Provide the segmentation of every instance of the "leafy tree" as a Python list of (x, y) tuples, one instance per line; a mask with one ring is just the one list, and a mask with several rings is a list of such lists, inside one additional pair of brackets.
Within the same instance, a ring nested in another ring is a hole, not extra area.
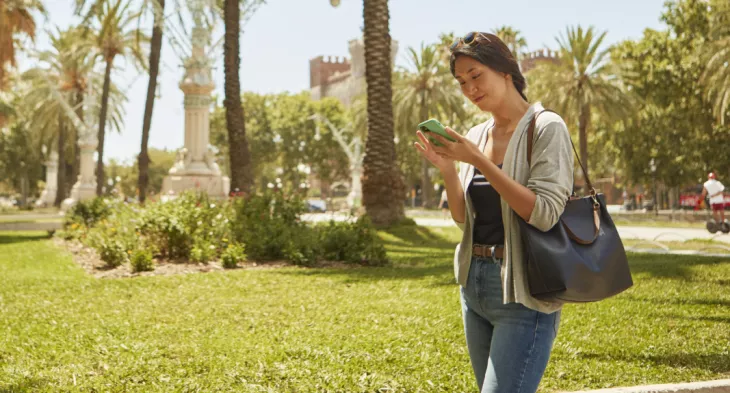
[(532, 83), (529, 94), (539, 98), (549, 106), (559, 111), (569, 122), (577, 119), (579, 135), (580, 159), (589, 173), (588, 142), (588, 134), (592, 113), (596, 112), (608, 118), (619, 119), (626, 115), (631, 99), (621, 88), (609, 59), (609, 52), (601, 48), (607, 32), (597, 33), (593, 27), (585, 29), (579, 26), (566, 28), (566, 35), (556, 38), (560, 48), (560, 63), (542, 62), (533, 70), (529, 72), (529, 79)]
[(613, 60), (621, 66), (621, 76), (627, 88), (642, 99), (636, 107), (637, 113), (618, 124), (612, 134), (612, 141), (622, 153), (620, 163), (628, 179), (637, 183), (648, 183), (652, 175), (649, 169), (649, 161), (654, 158), (657, 169), (656, 176), (658, 180), (671, 187), (700, 182), (709, 170), (727, 171), (730, 166), (730, 154), (726, 146), (730, 145), (730, 130), (715, 121), (711, 103), (706, 101), (700, 80), (708, 65), (701, 56), (705, 43), (705, 37), (709, 37), (711, 14), (706, 3), (700, 0), (684, 0), (679, 2), (668, 3), (662, 19), (670, 28), (666, 31), (646, 30), (640, 40), (622, 42), (615, 47), (612, 53)]
[(26, 122), (16, 121), (8, 128), (0, 131), (0, 177), (21, 194), (21, 205), (26, 207), (28, 197), (37, 192), (37, 184), (42, 178), (42, 168), (41, 164), (43, 160), (40, 154), (41, 149)]
[[(347, 121), (346, 114), (341, 104), (333, 97), (313, 102), (307, 93), (296, 94), (260, 95), (246, 92), (243, 96), (242, 102), (246, 113), (246, 131), (250, 142), (252, 167), (256, 188), (266, 188), (269, 183), (277, 184), (277, 177), (288, 190), (299, 190), (301, 185), (307, 183), (308, 171), (314, 174), (325, 183), (348, 177), (348, 165), (346, 156), (327, 127), (319, 127), (316, 121), (311, 118), (314, 114), (325, 116), (338, 127), (344, 127)], [(223, 158), (221, 168), (226, 172), (231, 165), (225, 159), (228, 147), (228, 135), (226, 131), (224, 109), (218, 105), (211, 116), (211, 142), (219, 151), (219, 155)]]

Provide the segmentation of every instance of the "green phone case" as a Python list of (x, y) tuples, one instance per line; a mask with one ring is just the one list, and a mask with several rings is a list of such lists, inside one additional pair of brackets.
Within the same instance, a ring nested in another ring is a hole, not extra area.
[(455, 142), (456, 140), (447, 133), (444, 126), (436, 119), (429, 119), (419, 124), (418, 127), (428, 138), (430, 142), (436, 146), (443, 146), (440, 142), (431, 136), (426, 133), (433, 133), (437, 134), (450, 141)]

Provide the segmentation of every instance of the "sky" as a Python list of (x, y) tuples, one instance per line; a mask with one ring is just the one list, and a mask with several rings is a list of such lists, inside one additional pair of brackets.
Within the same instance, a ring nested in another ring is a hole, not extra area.
[[(666, 27), (659, 21), (665, 0), (614, 0), (609, 2), (596, 0), (390, 0), (390, 34), (399, 44), (396, 66), (405, 66), (405, 48), (436, 42), (440, 33), (454, 32), (459, 36), (473, 30), (490, 31), (499, 26), (508, 25), (519, 30), (528, 42), (528, 51), (543, 48), (558, 48), (555, 37), (564, 32), (567, 26), (594, 26), (601, 31), (607, 31), (606, 45), (629, 39), (640, 38), (645, 28), (662, 29)], [(363, 0), (341, 0), (340, 7), (332, 8), (328, 0), (268, 0), (250, 19), (241, 31), (241, 85), (243, 90), (264, 93), (298, 92), (309, 89), (309, 60), (320, 55), (348, 56), (347, 41), (361, 36)], [(163, 45), (160, 78), (160, 97), (155, 103), (149, 147), (173, 149), (182, 147), (184, 139), (183, 95), (178, 86), (183, 73), (180, 60), (165, 38)], [(121, 64), (112, 76), (121, 89), (127, 89), (129, 99), (125, 105), (126, 115), (122, 132), (107, 134), (105, 146), (105, 161), (112, 159), (133, 162), (140, 149), (142, 123), (148, 79), (146, 74), (141, 75), (132, 67)], [(49, 18), (38, 23), (40, 30), (35, 44), (37, 49), (47, 49), (50, 45), (46, 31), (65, 28), (79, 22), (79, 18), (73, 15), (73, 0), (45, 0)], [(214, 79), (216, 87), (213, 93), (223, 99), (222, 47), (215, 58)], [(22, 58), (20, 68), (26, 69), (35, 65), (30, 58)], [(220, 29), (214, 34), (213, 42), (221, 35)]]

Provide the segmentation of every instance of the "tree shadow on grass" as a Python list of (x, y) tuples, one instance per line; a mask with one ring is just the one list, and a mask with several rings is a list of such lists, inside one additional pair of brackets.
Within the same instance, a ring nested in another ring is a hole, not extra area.
[(12, 384), (6, 385), (0, 385), (0, 393), (26, 393), (33, 392), (42, 387), (47, 385), (49, 381), (47, 379), (37, 378), (30, 378), (26, 377), (21, 381)]
[(423, 279), (431, 277), (436, 278), (440, 278), (447, 274), (453, 276), (453, 269), (452, 265), (444, 265), (439, 266), (395, 267), (360, 267), (348, 269), (332, 268), (301, 269), (280, 271), (274, 272), (277, 274), (302, 277), (323, 277), (342, 278), (344, 283), (349, 284), (364, 283), (391, 280), (414, 280)]
[(0, 244), (7, 244), (20, 243), (42, 241), (51, 238), (47, 232), (14, 232), (0, 231)]
[(666, 366), (674, 368), (700, 368), (715, 373), (725, 373), (730, 372), (730, 354), (725, 353), (713, 354), (675, 353), (652, 355), (630, 354), (585, 353), (581, 353), (579, 356), (586, 359), (594, 359), (606, 362), (614, 362), (617, 360), (632, 363), (642, 363), (649, 362), (657, 366)]
[(674, 318), (689, 319), (687, 320), (702, 321), (708, 322), (721, 323), (730, 324), (730, 316), (687, 316), (671, 315), (670, 317)]
[(690, 279), (692, 275), (692, 267), (702, 265), (711, 265), (730, 264), (730, 257), (711, 257), (661, 254), (639, 254), (631, 253), (629, 256), (629, 263), (632, 274), (637, 274), (646, 273), (653, 277), (675, 279)]
[(427, 227), (412, 225), (402, 225), (384, 229), (381, 231), (398, 239), (398, 241), (394, 241), (384, 240), (385, 246), (411, 246), (415, 248), (421, 247), (440, 248), (453, 250), (457, 243), (441, 235), (435, 233), (434, 231)]
[(624, 298), (632, 301), (649, 303), (661, 306), (664, 306), (668, 304), (681, 305), (696, 305), (717, 306), (730, 307), (730, 300), (718, 299), (697, 299), (669, 298), (671, 299), (663, 298), (655, 298), (641, 297), (630, 295), (626, 295)]

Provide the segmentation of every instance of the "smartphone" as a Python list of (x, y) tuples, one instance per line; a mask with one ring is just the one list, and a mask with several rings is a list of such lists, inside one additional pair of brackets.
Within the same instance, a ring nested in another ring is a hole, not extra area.
[(456, 140), (447, 133), (444, 126), (436, 119), (430, 119), (423, 122), (418, 125), (418, 129), (422, 131), (432, 144), (436, 146), (443, 146), (438, 140), (429, 135), (429, 133), (433, 133), (437, 134), (450, 141), (455, 142)]

